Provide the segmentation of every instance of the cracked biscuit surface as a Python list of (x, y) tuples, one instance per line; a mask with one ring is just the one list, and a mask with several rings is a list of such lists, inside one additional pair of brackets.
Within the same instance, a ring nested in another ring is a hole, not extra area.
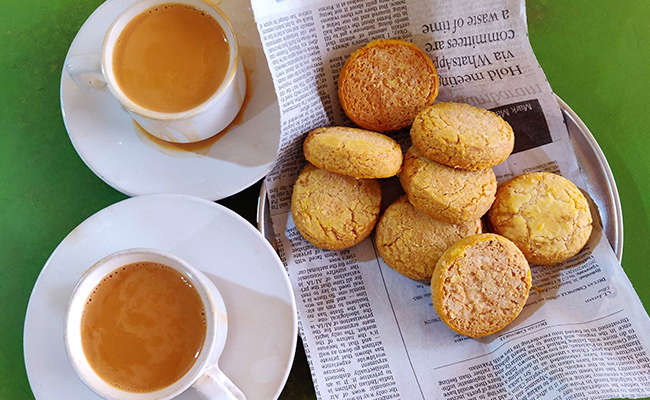
[(341, 250), (355, 245), (364, 239), (370, 234), (374, 227), (380, 211), (381, 191), (379, 183), (374, 180), (354, 178), (333, 173), (308, 164), (300, 174), (293, 188), (291, 211), (297, 229), (308, 241), (320, 248), (332, 250)]
[(402, 150), (396, 141), (385, 135), (367, 130), (345, 127), (326, 127), (311, 130), (303, 144), (303, 149), (305, 157), (309, 162), (318, 167), (332, 172), (358, 178), (386, 178), (396, 175), (402, 163)]
[(471, 170), (477, 170), (489, 168), (501, 163), (512, 153), (514, 145), (514, 134), (510, 125), (504, 120), (493, 112), (463, 103), (447, 102), (442, 102), (423, 109), (416, 117), (410, 132), (413, 143), (425, 156), (439, 163), (453, 167)]
[(531, 285), (531, 277), (529, 265), (521, 251), (510, 240), (495, 234), (481, 234), (463, 238), (447, 250), (440, 258), (434, 270), (431, 282), (432, 303), (436, 312), (443, 322), (457, 333), (472, 337), (483, 337), (501, 330), (518, 316), (526, 302)]
[(404, 41), (391, 39), (385, 40), (380, 39), (371, 42), (351, 54), (340, 72), (338, 83), (338, 94), (341, 105), (346, 115), (356, 124), (362, 128), (380, 132), (395, 131), (411, 125), (417, 113), (427, 106), (433, 104), (438, 93), (439, 81), (436, 69), (431, 59), (415, 45)]
[(438, 221), (427, 216), (412, 205), (408, 200), (406, 196), (402, 196), (388, 207), (381, 216), (376, 226), (375, 241), (378, 252), (388, 266), (404, 276), (416, 280), (430, 280), (436, 263), (445, 250), (463, 237), (482, 233), (482, 225), (480, 220), (465, 222), (456, 225)]
[(495, 174), (491, 169), (472, 171), (457, 169), (443, 165), (429, 159), (422, 155), (416, 147), (412, 146), (406, 153), (399, 179), (411, 203), (417, 208), (430, 217), (445, 222), (455, 224), (466, 221), (472, 221), (478, 219), (486, 213), (494, 201), (497, 185)]
[(488, 215), (495, 232), (512, 240), (522, 251), (530, 263), (541, 265), (552, 265), (567, 260), (579, 252), (587, 242), (592, 230), (592, 218), (588, 202), (580, 190), (569, 180), (559, 175), (545, 172), (535, 172), (518, 176), (502, 184), (497, 191), (496, 199)]

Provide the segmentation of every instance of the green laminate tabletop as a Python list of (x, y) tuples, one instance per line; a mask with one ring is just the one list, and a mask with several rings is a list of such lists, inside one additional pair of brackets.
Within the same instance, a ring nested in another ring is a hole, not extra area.
[[(27, 2), (0, 0), (0, 352), (0, 399), (33, 399), (24, 367), (22, 339), (24, 318), (31, 290), (42, 267), (59, 242), (76, 226), (95, 212), (127, 197), (108, 186), (91, 172), (77, 155), (65, 131), (59, 104), (59, 84), (64, 56), (77, 31), (102, 0), (58, 0)], [(616, 2), (601, 0), (528, 0), (528, 21), (532, 46), (555, 92), (570, 105), (590, 129), (604, 151), (615, 177), (621, 198), (624, 220), (624, 252), (622, 264), (646, 308), (650, 310), (650, 273), (645, 263), (650, 259), (650, 136), (650, 0), (630, 0)], [(299, 345), (294, 365), (281, 399), (315, 399), (305, 356)], [(259, 186), (259, 182), (253, 187), (220, 202), (254, 223)]]

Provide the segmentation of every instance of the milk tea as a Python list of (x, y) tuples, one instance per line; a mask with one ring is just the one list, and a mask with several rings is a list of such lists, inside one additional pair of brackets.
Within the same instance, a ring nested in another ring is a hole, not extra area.
[(178, 271), (162, 264), (150, 262), (139, 262), (121, 267), (108, 274), (95, 288), (86, 301), (81, 323), (82, 346), (85, 356), (93, 370), (106, 382), (127, 392), (151, 392), (170, 386), (187, 373), (194, 364), (202, 349), (206, 336), (205, 309), (199, 294), (188, 279)]
[(171, 113), (189, 110), (208, 100), (218, 89), (226, 77), (229, 65), (229, 45), (223, 29), (211, 15), (195, 7), (176, 3), (158, 5), (144, 11), (131, 20), (125, 27), (118, 38), (113, 53), (113, 71), (118, 85), (127, 97), (140, 106), (153, 111)]

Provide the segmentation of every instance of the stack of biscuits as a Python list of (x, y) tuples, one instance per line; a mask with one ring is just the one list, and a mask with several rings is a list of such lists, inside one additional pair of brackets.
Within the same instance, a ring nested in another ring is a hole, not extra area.
[(333, 250), (340, 250), (353, 246), (365, 239), (373, 230), (380, 212), (381, 198), (381, 189), (377, 179), (395, 175), (400, 168), (403, 159), (400, 146), (390, 137), (371, 131), (345, 127), (326, 127), (313, 130), (308, 135), (303, 144), (303, 151), (309, 163), (301, 172), (293, 188), (291, 210), (296, 227), (305, 238), (318, 247)]
[[(360, 128), (340, 127), (319, 128), (309, 132), (302, 146), (308, 163), (294, 185), (291, 210), (296, 227), (307, 240), (324, 249), (340, 250), (362, 242), (375, 228), (375, 241), (378, 252), (388, 266), (408, 278), (431, 281), (432, 303), (440, 318), (454, 331), (472, 337), (486, 336), (507, 326), (523, 309), (531, 284), (530, 263), (550, 265), (574, 256), (585, 244), (591, 231), (591, 217), (586, 199), (570, 181), (552, 173), (525, 174), (506, 183), (499, 188), (492, 167), (505, 161), (513, 150), (514, 134), (508, 123), (492, 112), (466, 104), (450, 102), (433, 104), (438, 92), (438, 75), (429, 57), (411, 43), (395, 40), (377, 40), (354, 52), (343, 67), (339, 79), (339, 99), (344, 112)], [(386, 208), (380, 218), (381, 189), (377, 179), (397, 175), (405, 194)], [(409, 127), (413, 144), (403, 157), (400, 146), (385, 134)], [(488, 211), (493, 233), (484, 233), (482, 218)]]
[(401, 148), (391, 137), (378, 132), (391, 132), (410, 126), (418, 113), (436, 100), (439, 84), (437, 72), (430, 58), (412, 43), (396, 40), (376, 40), (354, 52), (346, 62), (339, 76), (339, 99), (345, 114), (361, 128), (331, 127), (315, 129), (309, 133), (303, 144), (305, 157), (309, 163), (301, 173), (294, 186), (291, 210), (297, 228), (305, 238), (318, 247), (335, 250), (351, 247), (366, 238), (374, 228), (380, 213), (381, 191), (377, 179), (397, 175), (402, 165), (403, 157)]
[[(384, 234), (383, 221), (391, 207), (400, 206), (398, 202), (390, 206), (377, 227), (377, 248), (387, 264), (406, 276), (412, 277), (412, 270), (424, 273), (431, 283), (432, 303), (441, 320), (456, 332), (473, 337), (485, 336), (504, 328), (520, 313), (527, 299), (531, 283), (530, 269), (524, 255), (511, 241), (501, 236), (482, 232), (481, 218), (491, 207), (495, 199), (497, 183), (492, 167), (506, 160), (514, 148), (514, 134), (509, 124), (492, 112), (461, 103), (443, 102), (425, 108), (415, 118), (410, 131), (413, 146), (407, 151), (399, 177), (407, 198), (420, 220), (437, 221), (439, 227), (427, 233), (429, 237), (439, 238), (451, 230), (458, 233), (452, 239), (445, 243), (433, 266), (422, 263), (408, 263), (408, 272), (391, 260), (394, 233)], [(430, 253), (428, 249), (416, 248), (417, 252)], [(469, 225), (476, 228), (472, 231), (461, 229)]]

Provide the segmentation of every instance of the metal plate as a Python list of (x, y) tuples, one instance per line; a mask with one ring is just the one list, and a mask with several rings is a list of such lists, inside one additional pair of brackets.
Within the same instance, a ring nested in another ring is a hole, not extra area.
[[(560, 98), (556, 97), (564, 116), (579, 165), (587, 187), (587, 192), (597, 208), (604, 231), (612, 246), (618, 260), (621, 261), (623, 250), (623, 221), (620, 200), (613, 175), (605, 157), (594, 137), (586, 126), (573, 110)], [(270, 213), (268, 206), (265, 183), (261, 188), (258, 206), (258, 215), (257, 220), (258, 228), (275, 248), (275, 242)]]

